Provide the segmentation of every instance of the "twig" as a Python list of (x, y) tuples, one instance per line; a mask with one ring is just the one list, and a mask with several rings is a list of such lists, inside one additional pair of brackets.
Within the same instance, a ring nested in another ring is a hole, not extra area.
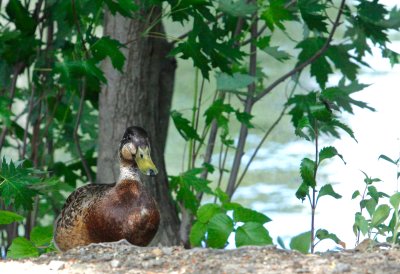
[(82, 164), (88, 179), (90, 183), (94, 183), (93, 178), (90, 169), (84, 156), (82, 152), (80, 144), (78, 131), (83, 110), (85, 97), (86, 81), (85, 79), (82, 80), (81, 95), (77, 116), (73, 133), (73, 135), (75, 143), (79, 156), (82, 161)]
[[(315, 213), (317, 204), (316, 197), (316, 192), (315, 186), (313, 186), (311, 192), (312, 190), (312, 195), (311, 212), (312, 210), (311, 219), (311, 253), (314, 253), (314, 249), (315, 247), (314, 243), (315, 239)], [(315, 139), (315, 159), (314, 176), (314, 181), (316, 181), (316, 178), (318, 169), (319, 153), (318, 154), (319, 149), (319, 145), (318, 140), (319, 142), (319, 136), (318, 123), (316, 120), (314, 125)]]
[[(76, 119), (76, 121), (73, 133), (74, 141), (85, 172), (90, 183), (94, 183), (90, 169), (81, 149), (78, 131), (83, 111), (85, 97), (86, 87), (86, 79), (83, 77), (82, 82), (80, 100), (79, 107)], [(89, 53), (85, 45), (85, 41), (81, 31), (80, 24), (77, 15), (75, 3), (75, 0), (71, 0), (72, 2), (72, 6), (75, 24), (76, 25), (78, 34), (81, 40), (82, 46), (86, 59), (90, 58), (89, 57)]]
[[(10, 110), (12, 109), (13, 101), (13, 100), (15, 96), (17, 79), (18, 79), (18, 76), (24, 68), (24, 63), (20, 62), (14, 66), (13, 77), (13, 79), (11, 83), (10, 90), (10, 102), (8, 108)], [(4, 125), (2, 131), (0, 135), (0, 154), (4, 145), (6, 134), (7, 136), (8, 129), (6, 125)]]
[(21, 159), (25, 158), (26, 153), (27, 143), (28, 130), (29, 122), (33, 109), (33, 105), (35, 89), (32, 85), (31, 89), (31, 93), (29, 101), (29, 107), (25, 125), (24, 132), (22, 150), (21, 155)]
[(344, 5), (346, 0), (342, 0), (339, 9), (339, 11), (336, 18), (331, 31), (326, 41), (319, 51), (317, 51), (313, 56), (290, 71), (279, 78), (275, 81), (263, 91), (256, 96), (255, 96), (254, 100), (255, 102), (259, 100), (269, 93), (277, 86), (284, 81), (293, 75), (312, 63), (325, 53), (325, 52), (328, 48), (329, 47), (337, 28), (340, 24), (339, 21), (343, 12), (344, 8)]
[[(244, 151), (245, 142), (248, 134), (248, 129), (246, 124), (242, 123), (240, 129), (239, 137), (237, 146), (229, 178), (226, 190), (227, 194), (231, 199), (235, 189), (235, 186), (241, 163), (241, 161)], [(254, 76), (256, 75), (257, 63), (257, 47), (255, 43), (252, 43), (250, 47), (250, 54), (249, 75)], [(254, 103), (253, 96), (255, 92), (256, 88), (256, 83), (254, 82), (248, 86), (248, 91), (244, 109), (245, 113), (251, 113), (252, 108)], [(254, 40), (257, 34), (257, 13), (253, 13), (253, 22), (251, 26), (251, 36)]]
[[(286, 112), (286, 111), (289, 106), (290, 105), (285, 105), (278, 117), (270, 127), (264, 135), (262, 139), (257, 146), (250, 158), (250, 159), (245, 167), (236, 184), (234, 191), (236, 191), (239, 186), (244, 178), (251, 164), (258, 153), (259, 150), (262, 146), (265, 141), (269, 136), (271, 133), (280, 122)], [(291, 98), (294, 93), (297, 86), (300, 75), (300, 71), (296, 80), (295, 84), (290, 93), (289, 98)]]

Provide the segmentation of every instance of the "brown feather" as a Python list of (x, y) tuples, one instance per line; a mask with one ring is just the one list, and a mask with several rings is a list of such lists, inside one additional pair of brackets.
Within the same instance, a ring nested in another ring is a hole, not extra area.
[(135, 245), (145, 246), (151, 241), (157, 231), (160, 219), (159, 212), (155, 201), (140, 182), (133, 180), (123, 180), (117, 184), (109, 185), (91, 184), (79, 188), (69, 196), (59, 218), (56, 222), (56, 226), (54, 239), (58, 248), (63, 251), (79, 246), (86, 245), (92, 243), (116, 241), (124, 239)]

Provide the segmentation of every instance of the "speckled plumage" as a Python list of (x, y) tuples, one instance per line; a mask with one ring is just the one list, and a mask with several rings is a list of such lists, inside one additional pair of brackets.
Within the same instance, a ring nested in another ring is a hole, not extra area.
[[(157, 231), (160, 219), (158, 208), (156, 203), (140, 181), (139, 171), (132, 153), (130, 159), (124, 159), (122, 155), (120, 161), (121, 171), (121, 175), (117, 183), (111, 184), (90, 184), (76, 189), (67, 199), (60, 215), (55, 222), (54, 241), (59, 250), (64, 251), (79, 246), (87, 245), (91, 243), (108, 242), (116, 241), (124, 239), (135, 245), (144, 246), (150, 243)], [(123, 147), (120, 146), (120, 153)]]

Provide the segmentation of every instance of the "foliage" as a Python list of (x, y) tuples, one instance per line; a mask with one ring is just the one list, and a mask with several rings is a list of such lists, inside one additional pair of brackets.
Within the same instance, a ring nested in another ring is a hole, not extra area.
[[(369, 177), (364, 171), (363, 173), (365, 177), (364, 180), (365, 188), (361, 191), (357, 190), (352, 194), (352, 199), (360, 198), (360, 210), (355, 213), (355, 219), (353, 227), (353, 231), (357, 238), (357, 243), (359, 243), (361, 236), (364, 236), (377, 242), (379, 236), (384, 236), (386, 241), (395, 244), (400, 242), (398, 235), (400, 224), (399, 213), (400, 195), (399, 191), (390, 196), (384, 192), (378, 190), (376, 186), (377, 183), (382, 181), (378, 178)], [(382, 154), (379, 158), (390, 158)], [(389, 204), (380, 202), (385, 199)], [(390, 219), (390, 212), (393, 212)], [(396, 164), (395, 161), (392, 163)]]
[(55, 251), (55, 249), (51, 242), (52, 240), (52, 234), (53, 230), (52, 226), (42, 227), (37, 226), (33, 228), (30, 234), (30, 240), (23, 237), (18, 237), (14, 239), (8, 251), (8, 258), (15, 259), (25, 258), (32, 257), (37, 257), (41, 254), (53, 251)]
[[(43, 232), (43, 242), (34, 236), (40, 229), (31, 229), (34, 222), (46, 227), (45, 220), (54, 219), (59, 212), (66, 195), (79, 184), (95, 180), (98, 102), (98, 93), (107, 80), (99, 64), (105, 60), (121, 73), (125, 73), (125, 56), (121, 50), (131, 44), (98, 35), (106, 8), (113, 14), (147, 22), (148, 27), (140, 37), (147, 39), (158, 35), (151, 30), (162, 20), (169, 20), (184, 26), (188, 31), (175, 38), (168, 36), (174, 46), (169, 56), (192, 60), (195, 69), (196, 80), (193, 86), (193, 105), (186, 111), (187, 107), (171, 111), (171, 117), (179, 133), (187, 143), (187, 164), (180, 174), (170, 176), (171, 190), (182, 215), (182, 242), (196, 246), (203, 245), (219, 248), (225, 247), (229, 235), (234, 231), (236, 246), (252, 244), (271, 244), (272, 240), (263, 225), (270, 220), (266, 216), (231, 201), (235, 192), (244, 180), (249, 166), (264, 142), (288, 110), (297, 135), (315, 143), (315, 159), (303, 158), (300, 169), (302, 183), (295, 194), (300, 200), (309, 199), (313, 213), (322, 196), (340, 197), (331, 184), (319, 185), (317, 174), (322, 163), (336, 156), (344, 159), (333, 146), (319, 149), (319, 136), (324, 134), (338, 138), (343, 131), (355, 139), (352, 129), (342, 121), (341, 112), (353, 113), (353, 107), (374, 109), (351, 96), (368, 86), (358, 81), (360, 69), (368, 65), (366, 57), (375, 48), (394, 65), (399, 63), (399, 54), (390, 49), (388, 31), (400, 29), (400, 14), (397, 6), (391, 10), (374, 0), (360, 0), (353, 3), (309, 0), (289, 1), (281, 0), (259, 1), (230, 0), (200, 1), (113, 1), (109, 0), (37, 1), (10, 0), (0, 5), (0, 152), (15, 160), (2, 160), (0, 179), (0, 221), (13, 226), (10, 238), (0, 243), (3, 247), (11, 244), (12, 235), (18, 235), (18, 226), (23, 226), (31, 236), (31, 241), (16, 237), (10, 248), (10, 257), (36, 256), (47, 249), (48, 233)], [(253, 107), (284, 82), (293, 84), (293, 88), (276, 121), (269, 127), (263, 128), (255, 122)], [(376, 201), (363, 204), (364, 208), (378, 212), (365, 222), (359, 213), (357, 230), (367, 233), (381, 227), (381, 231), (398, 232), (398, 214), (394, 215), (392, 225), (384, 229), (382, 225), (389, 209)], [(331, 239), (339, 243), (338, 237), (328, 231), (313, 229), (292, 240), (291, 247), (305, 252), (315, 244), (304, 242), (305, 238)], [(266, 132), (247, 164), (243, 160), (249, 132)], [(274, 59), (291, 69), (277, 77), (263, 57), (268, 60)], [(315, 80), (317, 88), (299, 91), (303, 79), (299, 76), (306, 73)], [(206, 97), (204, 83), (215, 77), (217, 88)], [(156, 6), (164, 12), (153, 21), (153, 17), (143, 18), (144, 11), (153, 11)], [(367, 194), (372, 200), (381, 194), (369, 186)], [(203, 197), (220, 200), (220, 204), (210, 203), (202, 205)], [(276, 40), (283, 33), (287, 39), (278, 47)], [(331, 76), (338, 72), (342, 78), (336, 83)], [(208, 177), (213, 171), (216, 178), (213, 185)], [(383, 160), (399, 164), (384, 155)], [(391, 204), (395, 209), (397, 204), (396, 195)]]
[[(5, 235), (0, 241), (1, 246), (9, 246), (9, 257), (18, 258), (30, 255), (36, 255), (49, 250), (51, 230), (49, 220), (54, 219), (59, 212), (67, 194), (79, 183), (94, 180), (95, 175), (92, 169), (96, 164), (95, 150), (97, 134), (98, 94), (101, 85), (106, 82), (103, 72), (98, 66), (104, 59), (109, 59), (115, 68), (122, 71), (125, 59), (120, 49), (124, 46), (114, 39), (98, 36), (97, 28), (102, 24), (103, 11), (106, 6), (113, 12), (131, 17), (138, 7), (125, 1), (23, 1), (13, 0), (0, 4), (1, 16), (0, 31), (0, 151), (2, 156), (0, 176), (0, 209), (7, 209), (1, 211), (0, 220), (5, 224), (10, 224)], [(19, 232), (18, 226), (24, 226), (27, 235), (31, 235), (31, 241), (19, 237), (12, 240)], [(33, 224), (44, 222), (43, 225), (32, 228)], [(18, 161), (6, 160), (5, 155)], [(10, 212), (19, 213), (14, 216)], [(19, 216), (26, 217), (23, 221)], [(27, 84), (21, 85), (21, 81)], [(45, 231), (40, 227), (46, 227)]]
[[(365, 55), (371, 52), (373, 45), (377, 45), (384, 56), (390, 59), (393, 65), (398, 63), (398, 54), (393, 52), (393, 58), (389, 57), (388, 40), (387, 32), (392, 29), (399, 29), (397, 8), (390, 11), (384, 6), (374, 1), (360, 1), (350, 4), (343, 1), (337, 7), (331, 1), (313, 1), (304, 0), (294, 2), (286, 1), (218, 1), (216, 13), (212, 2), (199, 1), (192, 5), (185, 2), (169, 1), (171, 13), (167, 14), (173, 21), (184, 24), (192, 19), (190, 31), (175, 42), (177, 45), (171, 54), (186, 59), (191, 59), (194, 65), (201, 73), (203, 80), (196, 76), (193, 103), (190, 114), (185, 119), (185, 112), (178, 110), (172, 112), (172, 117), (177, 130), (189, 144), (187, 171), (197, 166), (214, 164), (213, 168), (219, 173), (216, 187), (221, 187), (226, 183), (226, 192), (230, 200), (235, 190), (239, 187), (247, 171), (259, 148), (274, 128), (264, 129), (266, 134), (241, 175), (240, 171), (248, 132), (254, 127), (252, 108), (266, 95), (275, 90), (278, 85), (291, 77), (299, 79), (299, 75), (309, 66), (309, 72), (319, 86), (319, 90), (306, 90), (301, 94), (292, 95), (297, 87), (297, 81), (281, 114), (275, 124), (277, 124), (288, 108), (297, 135), (315, 143), (316, 147), (315, 159), (303, 158), (300, 170), (302, 182), (295, 195), (302, 200), (308, 197), (314, 214), (319, 199), (324, 196), (330, 196), (337, 199), (341, 197), (330, 183), (322, 186), (317, 185), (317, 173), (321, 163), (336, 156), (344, 160), (334, 147), (328, 146), (319, 150), (318, 137), (325, 134), (338, 139), (342, 131), (356, 140), (355, 135), (351, 128), (341, 120), (341, 112), (353, 113), (354, 107), (375, 110), (363, 102), (353, 98), (353, 94), (362, 90), (368, 86), (359, 82), (358, 78), (360, 67), (369, 65), (365, 62)], [(295, 67), (274, 81), (270, 80), (262, 68), (268, 65), (260, 64), (257, 54), (265, 54), (285, 64), (295, 61)], [(213, 71), (217, 85), (212, 103), (207, 103), (204, 99), (204, 79), (208, 80)], [(274, 37), (281, 32), (290, 37), (289, 45), (295, 40), (294, 48), (298, 51), (283, 49), (273, 44)], [(193, 189), (196, 195), (190, 195), (191, 202), (181, 202), (181, 206), (189, 208), (189, 216), (201, 203), (202, 193)], [(300, 22), (301, 29), (294, 30), (305, 34), (302, 38), (293, 38), (293, 29), (288, 30), (288, 22)], [(218, 167), (212, 159), (216, 143), (220, 143)], [(331, 75), (338, 72), (342, 77), (336, 84), (329, 80)], [(329, 238), (339, 243), (330, 233), (319, 233), (320, 240)], [(336, 18), (329, 18), (327, 11), (333, 7), (336, 13)], [(205, 227), (197, 222), (193, 229), (200, 229), (205, 232)], [(232, 132), (233, 124), (239, 124), (239, 133)], [(259, 20), (259, 25), (254, 26), (257, 32), (252, 32), (255, 18)], [(203, 179), (207, 179), (208, 171), (198, 175)], [(342, 37), (337, 37), (337, 29), (341, 29)], [(215, 58), (223, 56), (225, 62), (220, 62)], [(226, 229), (231, 228), (230, 222), (226, 221)], [(252, 48), (246, 54), (248, 42)], [(312, 227), (312, 238), (317, 237)], [(186, 216), (183, 220), (192, 220)], [(266, 78), (270, 84), (265, 85)], [(233, 161), (225, 160), (233, 157)], [(181, 195), (177, 195), (179, 203)], [(204, 158), (199, 157), (204, 152)]]
[(194, 224), (190, 234), (190, 241), (193, 246), (200, 246), (204, 245), (208, 247), (217, 248), (224, 248), (228, 243), (228, 239), (231, 233), (235, 233), (235, 243), (237, 247), (248, 245), (265, 245), (272, 244), (272, 239), (269, 235), (268, 231), (263, 225), (272, 220), (262, 213), (241, 206), (240, 204), (229, 202), (226, 194), (217, 188), (217, 195), (221, 201), (221, 205), (214, 203), (208, 203), (203, 205), (198, 209), (196, 214), (197, 220)]

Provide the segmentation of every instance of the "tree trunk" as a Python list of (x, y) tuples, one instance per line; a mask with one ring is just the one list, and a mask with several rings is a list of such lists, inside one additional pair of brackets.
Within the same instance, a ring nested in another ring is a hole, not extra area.
[[(179, 243), (179, 221), (176, 208), (170, 195), (164, 159), (164, 155), (172, 97), (176, 64), (176, 59), (166, 57), (172, 46), (166, 40), (146, 37), (142, 34), (148, 26), (148, 22), (153, 22), (159, 18), (160, 9), (156, 8), (151, 11), (144, 11), (133, 20), (106, 12), (105, 17), (104, 29), (105, 35), (118, 40), (122, 43), (128, 45), (123, 50), (126, 60), (123, 74), (114, 69), (109, 59), (102, 64), (108, 83), (102, 90), (100, 95), (99, 118), (99, 150), (97, 166), (97, 183), (114, 183), (118, 178), (118, 156), (117, 152), (122, 135), (127, 127), (134, 125), (143, 127), (149, 133), (152, 150), (152, 157), (159, 171), (155, 179), (143, 178), (146, 184), (158, 203), (161, 216), (161, 223), (157, 234), (152, 243), (156, 244), (173, 245)], [(153, 32), (165, 33), (161, 23), (154, 26)]]

